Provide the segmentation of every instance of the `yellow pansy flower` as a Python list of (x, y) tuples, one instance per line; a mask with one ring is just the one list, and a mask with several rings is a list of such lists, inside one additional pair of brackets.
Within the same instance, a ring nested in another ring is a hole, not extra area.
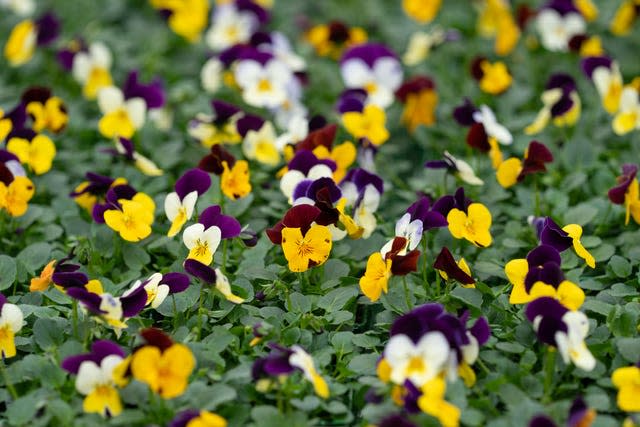
[(244, 197), (250, 193), (252, 188), (249, 178), (249, 166), (247, 161), (243, 160), (238, 160), (230, 170), (227, 161), (222, 161), (223, 171), (220, 180), (221, 189), (224, 195), (233, 200)]
[(285, 227), (282, 231), (282, 246), (284, 255), (288, 262), (289, 269), (294, 272), (304, 272), (309, 268), (324, 263), (327, 259), (331, 250), (332, 244), (332, 239), (330, 230), (325, 226), (314, 224), (309, 229), (304, 236), (300, 228), (295, 228)]
[(56, 153), (56, 149), (54, 144), (48, 136), (44, 135), (37, 135), (30, 141), (17, 137), (11, 138), (7, 144), (7, 149), (18, 157), (21, 163), (28, 165), (35, 174), (40, 175), (48, 172), (51, 168), (53, 159)]
[(0, 180), (0, 209), (5, 209), (10, 215), (15, 217), (23, 215), (27, 210), (29, 201), (33, 196), (35, 189), (34, 185), (29, 178), (22, 176), (17, 176), (8, 186)]
[(447, 216), (448, 227), (453, 237), (459, 239), (463, 238), (471, 242), (475, 245), (481, 247), (486, 247), (490, 245), (492, 241), (492, 237), (489, 230), (491, 225), (492, 219), (490, 211), (481, 203), (471, 203), (467, 209), (467, 213), (455, 208), (451, 210)]
[(388, 289), (388, 281), (392, 275), (391, 271), (392, 261), (391, 259), (384, 260), (380, 252), (374, 252), (368, 259), (366, 269), (364, 275), (361, 277), (359, 282), (361, 291), (373, 302), (377, 301), (379, 299), (382, 292), (387, 293)]
[(640, 369), (636, 366), (632, 366), (628, 367), (622, 367), (615, 370), (612, 375), (611, 379), (614, 386), (618, 389), (617, 402), (619, 408), (624, 411), (629, 412), (640, 412)]
[(117, 201), (121, 205), (121, 209), (112, 209), (105, 211), (104, 215), (105, 223), (115, 231), (119, 233), (124, 240), (135, 242), (143, 239), (149, 236), (152, 230), (151, 225), (154, 219), (155, 204), (149, 196), (143, 193), (137, 193), (131, 200), (121, 199)]
[(182, 344), (174, 344), (162, 353), (159, 348), (152, 346), (145, 346), (134, 353), (131, 362), (131, 372), (134, 378), (147, 384), (153, 392), (157, 393), (165, 399), (169, 399), (182, 395), (186, 389), (188, 384), (188, 378), (195, 367), (195, 359), (190, 349), (186, 346)]
[(342, 115), (342, 121), (347, 131), (356, 138), (367, 138), (373, 144), (378, 146), (387, 141), (389, 137), (389, 133), (385, 126), (386, 119), (386, 115), (383, 109), (375, 105), (371, 104), (366, 106), (362, 112), (353, 111), (347, 112)]
[(33, 55), (36, 46), (37, 36), (37, 30), (33, 21), (29, 20), (24, 20), (16, 25), (11, 32), (5, 46), (4, 53), (5, 58), (8, 60), (11, 66), (19, 66), (29, 61)]

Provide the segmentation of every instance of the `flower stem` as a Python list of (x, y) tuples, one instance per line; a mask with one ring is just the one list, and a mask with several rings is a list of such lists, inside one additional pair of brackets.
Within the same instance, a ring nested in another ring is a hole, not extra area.
[(2, 359), (0, 363), (0, 369), (2, 372), (2, 376), (6, 387), (14, 400), (18, 399), (18, 395), (12, 383), (9, 378), (5, 368), (4, 354), (3, 354), (1, 359)]
[(406, 303), (409, 310), (413, 309), (413, 305), (411, 301), (409, 287), (407, 281), (406, 276), (403, 276), (403, 284), (405, 296)]
[(543, 402), (548, 404), (551, 400), (551, 390), (553, 383), (553, 379), (555, 368), (556, 360), (556, 356), (557, 352), (551, 349), (547, 349), (544, 362), (544, 393)]
[(201, 283), (201, 288), (200, 292), (198, 309), (197, 324), (197, 340), (199, 341), (201, 337), (202, 325), (202, 310), (204, 298), (205, 283)]
[(541, 215), (540, 212), (540, 197), (538, 185), (538, 176), (534, 174), (534, 182), (535, 202), (535, 216), (538, 217)]
[(77, 301), (76, 299), (72, 299), (72, 327), (73, 335), (79, 342), (78, 327), (78, 310)]

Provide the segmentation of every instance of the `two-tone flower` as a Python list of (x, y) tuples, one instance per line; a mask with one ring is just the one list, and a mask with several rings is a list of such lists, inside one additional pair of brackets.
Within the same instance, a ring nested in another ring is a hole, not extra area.
[[(53, 95), (51, 89), (39, 86), (35, 86), (26, 90), (21, 97), (21, 105), (24, 109), (24, 113), (29, 116), (32, 121), (31, 129), (37, 133), (47, 130), (54, 133), (58, 133), (65, 129), (68, 122), (68, 118), (67, 109), (62, 99)], [(14, 127), (21, 127), (15, 125), (14, 123)]]
[(211, 179), (209, 175), (200, 169), (190, 169), (183, 174), (176, 182), (174, 187), (175, 191), (168, 194), (165, 199), (164, 206), (166, 216), (171, 222), (171, 226), (167, 234), (170, 238), (178, 234), (184, 225), (193, 215), (198, 197), (205, 193), (209, 188), (211, 184)]
[(603, 108), (610, 114), (614, 114), (618, 111), (623, 90), (623, 79), (617, 62), (606, 56), (597, 56), (595, 57), (588, 57), (583, 59), (581, 64), (584, 74), (592, 80), (600, 97)]
[(254, 2), (250, 1), (231, 1), (224, 4), (219, 4), (214, 10), (212, 15), (211, 24), (205, 35), (205, 41), (210, 48), (217, 52), (222, 51), (236, 45), (248, 43), (252, 35), (257, 31), (261, 24), (265, 23), (269, 18), (267, 11)]
[(98, 128), (101, 134), (107, 138), (121, 137), (129, 139), (144, 125), (147, 108), (145, 100), (138, 96), (131, 98), (125, 98), (123, 91), (113, 85), (99, 90), (98, 94), (98, 105), (103, 115), (98, 124)]
[(93, 217), (96, 222), (104, 222), (112, 229), (117, 232), (125, 240), (135, 242), (143, 239), (147, 237), (151, 234), (151, 226), (154, 220), (155, 203), (151, 197), (142, 192), (138, 192), (129, 185), (124, 184), (114, 186), (107, 191), (105, 198), (105, 203), (95, 205), (92, 212)]
[(528, 175), (541, 172), (546, 172), (546, 164), (553, 161), (553, 155), (549, 149), (542, 143), (534, 140), (529, 145), (525, 151), (523, 161), (515, 157), (508, 158), (500, 163), (496, 171), (496, 178), (499, 184), (504, 188), (508, 188), (523, 180)]
[(57, 37), (60, 30), (60, 23), (58, 18), (51, 13), (47, 13), (35, 20), (27, 19), (20, 22), (12, 29), (4, 47), (4, 55), (12, 67), (20, 66), (30, 61), (35, 51), (36, 47), (51, 44)]
[(475, 280), (471, 275), (470, 269), (464, 258), (460, 258), (457, 262), (447, 247), (443, 247), (435, 260), (433, 266), (445, 281), (451, 279), (455, 280), (460, 283), (464, 287), (471, 288), (475, 288)]
[(539, 10), (536, 19), (536, 28), (541, 40), (542, 45), (548, 50), (553, 51), (567, 51), (569, 48), (569, 41), (575, 36), (584, 34), (586, 29), (586, 23), (584, 18), (577, 7), (575, 7), (572, 0), (550, 0), (543, 8)]
[(8, 151), (0, 149), (0, 210), (4, 210), (14, 217), (21, 216), (25, 214), (28, 208), (28, 203), (35, 193), (35, 187), (32, 181), (27, 177), (24, 169), (20, 163), (19, 157)]
[(477, 176), (470, 165), (465, 161), (454, 156), (447, 151), (444, 151), (443, 159), (430, 161), (425, 162), (424, 167), (432, 169), (445, 169), (446, 173), (450, 173), (459, 178), (468, 184), (473, 185), (483, 185), (484, 181)]
[(238, 305), (246, 300), (243, 298), (233, 293), (230, 282), (226, 275), (218, 268), (214, 269), (194, 259), (186, 259), (183, 264), (186, 271), (193, 276), (201, 280), (204, 285), (213, 285), (222, 295), (226, 300)]
[(540, 132), (545, 128), (549, 121), (552, 121), (555, 126), (562, 127), (575, 125), (580, 116), (581, 108), (581, 102), (577, 90), (576, 84), (574, 80), (570, 75), (561, 73), (551, 75), (545, 86), (545, 90), (541, 96), (543, 107), (539, 112), (533, 123), (526, 127), (524, 131), (528, 135), (532, 135)]
[(305, 38), (313, 47), (316, 53), (321, 56), (328, 56), (336, 60), (340, 57), (344, 50), (367, 41), (367, 33), (362, 27), (348, 26), (344, 21), (334, 20), (324, 24), (315, 25), (305, 32)]
[(580, 240), (583, 231), (581, 226), (577, 224), (569, 224), (561, 228), (560, 226), (553, 221), (549, 216), (545, 218), (538, 218), (533, 220), (541, 244), (550, 245), (560, 252), (572, 247), (577, 255), (584, 260), (589, 267), (595, 268), (595, 258), (585, 249)]
[(380, 204), (380, 199), (384, 190), (383, 180), (377, 175), (361, 168), (356, 168), (349, 171), (346, 176), (339, 185), (342, 191), (342, 195), (346, 200), (345, 208), (351, 208), (351, 214), (357, 226), (364, 228), (362, 236), (365, 239), (371, 236), (377, 225), (377, 220), (375, 214)]
[(166, 19), (170, 29), (178, 35), (193, 43), (199, 41), (202, 33), (207, 25), (209, 10), (209, 3), (205, 0), (186, 0), (177, 2), (170, 0), (152, 0), (151, 5), (162, 12), (162, 16)]
[(168, 295), (183, 292), (190, 286), (189, 278), (185, 274), (172, 272), (163, 274), (159, 273), (154, 273), (147, 279), (143, 281), (138, 280), (122, 295), (125, 297), (133, 293), (138, 292), (138, 288), (143, 288), (147, 295), (146, 305), (151, 305), (152, 308), (158, 308), (164, 301)]
[[(566, 425), (569, 427), (590, 427), (597, 415), (596, 411), (588, 406), (582, 397), (577, 397), (572, 403), (570, 408)], [(533, 417), (529, 422), (528, 427), (557, 427), (557, 425), (551, 418), (546, 415), (539, 414)]]
[[(190, 121), (187, 130), (190, 136), (198, 140), (204, 147), (209, 148), (217, 144), (236, 144), (242, 142), (242, 137), (237, 128), (237, 123), (241, 118), (245, 117), (245, 121), (250, 120), (250, 116), (246, 116), (244, 112), (236, 106), (219, 100), (213, 100), (211, 103), (213, 115), (200, 114), (194, 119)], [(263, 121), (260, 119), (260, 127)]]
[(255, 107), (278, 108), (288, 100), (287, 85), (291, 79), (295, 78), (289, 67), (286, 64), (269, 53), (256, 50), (248, 50), (235, 62), (234, 71), (234, 77), (237, 84), (242, 91), (243, 100), (248, 104)]
[(240, 235), (241, 227), (239, 222), (234, 218), (230, 216), (222, 214), (220, 206), (215, 205), (207, 208), (201, 213), (198, 222), (186, 228), (183, 233), (183, 242), (189, 251), (188, 258), (196, 260), (206, 265), (211, 264), (214, 255), (222, 239), (228, 239), (236, 237)]
[(16, 354), (15, 339), (15, 334), (21, 330), (23, 325), (23, 313), (17, 305), (8, 302), (6, 297), (0, 293), (0, 356), (4, 359), (14, 357)]
[(175, 416), (168, 426), (173, 427), (227, 427), (227, 422), (224, 418), (217, 414), (204, 410), (186, 409)]
[[(68, 195), (73, 198), (76, 203), (92, 214), (95, 205), (104, 203), (107, 192), (113, 187), (127, 183), (126, 179), (122, 178), (113, 178), (92, 172), (88, 172), (85, 174), (86, 180), (75, 187), (74, 191)], [(100, 222), (104, 222), (103, 217)], [(99, 215), (102, 216), (102, 211)]]
[(512, 84), (513, 78), (506, 64), (502, 61), (491, 62), (487, 59), (483, 57), (476, 57), (471, 64), (471, 74), (476, 81), (478, 81), (479, 86), (482, 91), (492, 95), (497, 95), (506, 91)]
[(596, 361), (584, 342), (589, 330), (589, 321), (585, 314), (580, 311), (574, 311), (569, 309), (552, 297), (541, 297), (528, 304), (525, 312), (528, 319), (532, 324), (538, 338), (540, 342), (556, 347), (563, 360), (567, 364), (571, 362), (580, 369), (591, 372), (595, 367)]
[(419, 125), (432, 126), (435, 122), (435, 112), (438, 101), (438, 97), (435, 84), (432, 79), (426, 76), (415, 76), (401, 85), (395, 92), (396, 97), (405, 105), (401, 119), (402, 123), (407, 127), (410, 132), (414, 132)]
[(617, 185), (608, 191), (608, 197), (613, 204), (624, 205), (626, 211), (625, 220), (625, 226), (631, 217), (640, 225), (640, 187), (637, 177), (638, 167), (634, 164), (622, 164), (622, 175), (617, 178)]
[(83, 94), (87, 99), (92, 100), (96, 98), (101, 89), (113, 86), (113, 80), (111, 75), (112, 55), (108, 47), (103, 42), (95, 42), (87, 46), (80, 40), (73, 40), (68, 47), (58, 52), (58, 60), (66, 70), (70, 71), (77, 82), (82, 85)]

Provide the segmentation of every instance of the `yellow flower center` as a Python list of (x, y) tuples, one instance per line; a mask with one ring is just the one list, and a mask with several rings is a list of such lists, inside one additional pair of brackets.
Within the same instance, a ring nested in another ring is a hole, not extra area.
[(407, 366), (407, 372), (410, 376), (413, 373), (421, 373), (425, 371), (426, 367), (425, 363), (421, 357), (413, 356), (415, 357), (412, 357)]
[(209, 243), (206, 241), (202, 241), (198, 239), (196, 242), (196, 246), (193, 248), (193, 252), (195, 256), (200, 257), (202, 257), (209, 252)]
[(366, 83), (364, 86), (365, 91), (370, 94), (375, 93), (377, 90), (377, 85), (373, 82), (368, 82), (370, 83)]
[(258, 84), (258, 91), (263, 92), (267, 92), (272, 90), (272, 86), (271, 82), (267, 79), (264, 79), (264, 78), (260, 80)]
[(227, 37), (231, 40), (236, 40), (238, 39), (239, 31), (236, 25), (231, 25), (226, 28), (225, 32)]

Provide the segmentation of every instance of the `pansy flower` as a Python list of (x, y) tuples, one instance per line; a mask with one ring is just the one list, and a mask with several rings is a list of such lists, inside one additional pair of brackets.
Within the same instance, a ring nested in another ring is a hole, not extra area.
[(494, 50), (496, 54), (503, 56), (507, 55), (513, 51), (520, 37), (520, 30), (512, 14), (509, 2), (504, 0), (485, 0), (478, 19), (478, 31), (484, 37), (495, 37)]
[(483, 57), (479, 57), (474, 59), (471, 65), (471, 73), (475, 80), (477, 80), (482, 91), (492, 95), (497, 95), (506, 91), (512, 84), (513, 78), (508, 69), (507, 65), (501, 61), (491, 62)]
[(348, 132), (356, 138), (365, 138), (375, 146), (381, 145), (389, 139), (390, 135), (386, 127), (386, 114), (382, 108), (374, 104), (370, 104), (365, 106), (361, 112), (355, 111), (349, 111), (342, 114), (342, 121), (345, 128)]
[(626, 36), (631, 32), (638, 16), (638, 9), (640, 5), (637, 0), (624, 0), (617, 9), (609, 25), (609, 29), (615, 36)]
[(623, 90), (623, 79), (617, 62), (606, 56), (601, 56), (597, 57), (588, 57), (582, 60), (582, 70), (593, 82), (600, 97), (603, 107), (609, 114), (613, 114), (618, 111)]
[(515, 157), (512, 157), (500, 163), (496, 171), (496, 177), (499, 184), (504, 188), (508, 188), (523, 180), (527, 175), (540, 172), (546, 172), (546, 168), (545, 164), (553, 161), (553, 155), (545, 145), (537, 141), (531, 141), (525, 152), (523, 161)]
[(54, 272), (54, 268), (57, 261), (54, 259), (49, 262), (43, 269), (40, 274), (39, 277), (35, 277), (30, 280), (29, 292), (40, 291), (45, 291), (49, 286), (52, 282), (52, 277)]
[(281, 156), (277, 143), (277, 137), (272, 123), (266, 120), (258, 130), (252, 129), (248, 130), (244, 138), (242, 146), (244, 155), (251, 160), (255, 160), (266, 165), (275, 166), (280, 162)]
[(296, 272), (303, 272), (311, 268), (322, 264), (328, 259), (332, 244), (332, 236), (329, 227), (315, 223), (322, 211), (318, 207), (306, 204), (302, 204), (293, 207), (287, 211), (282, 220), (273, 227), (267, 230), (267, 235), (273, 243), (281, 245), (290, 270)]
[(297, 371), (302, 372), (305, 378), (312, 384), (317, 395), (326, 400), (329, 396), (329, 388), (325, 380), (317, 371), (313, 358), (302, 347), (295, 345), (289, 349), (276, 344), (272, 343), (269, 346), (271, 350), (270, 354), (263, 358), (256, 360), (252, 368), (252, 375), (254, 380), (258, 380), (262, 377), (267, 376), (273, 376), (290, 375)]
[(502, 154), (497, 144), (509, 145), (513, 142), (513, 138), (509, 130), (497, 121), (494, 113), (488, 106), (482, 105), (478, 108), (466, 97), (464, 103), (454, 109), (453, 115), (455, 120), (462, 126), (468, 126), (469, 130), (466, 139), (468, 145), (483, 152), (488, 152), (494, 167), (497, 167), (502, 160)]
[(165, 399), (171, 399), (183, 395), (188, 385), (188, 379), (196, 365), (196, 360), (192, 352), (186, 345), (174, 342), (161, 331), (154, 329), (146, 329), (141, 332), (146, 344), (138, 348), (132, 353), (127, 371), (135, 379), (148, 385), (151, 390)]
[(444, 280), (449, 280), (449, 278), (457, 281), (462, 284), (463, 287), (471, 288), (475, 288), (475, 280), (471, 275), (470, 269), (463, 257), (457, 262), (447, 247), (443, 247), (435, 260), (433, 266)]
[(286, 102), (288, 98), (287, 87), (288, 82), (294, 77), (290, 69), (285, 63), (268, 53), (255, 50), (249, 50), (235, 63), (234, 72), (235, 81), (242, 90), (243, 100), (248, 104), (255, 107), (277, 108)]
[(0, 210), (6, 210), (11, 216), (16, 217), (24, 215), (28, 208), (28, 203), (33, 196), (35, 191), (35, 187), (32, 181), (26, 177), (26, 173), (24, 169), (21, 165), (18, 156), (8, 151), (0, 149)]
[(443, 160), (428, 161), (423, 165), (427, 168), (438, 169), (446, 169), (447, 173), (451, 173), (458, 177), (465, 182), (471, 185), (483, 185), (484, 181), (477, 177), (470, 165), (466, 161), (456, 158), (447, 151), (444, 152)]
[(53, 160), (56, 154), (56, 147), (52, 140), (46, 135), (37, 133), (29, 129), (13, 131), (9, 134), (6, 149), (10, 152), (17, 156), (21, 163), (28, 166), (36, 175), (41, 175), (47, 172), (51, 169)]
[(167, 234), (170, 237), (175, 236), (182, 228), (185, 223), (190, 219), (193, 214), (198, 197), (205, 193), (209, 188), (211, 184), (211, 179), (209, 175), (200, 169), (190, 169), (183, 174), (176, 182), (175, 187), (175, 191), (168, 194), (165, 199), (164, 206), (166, 216), (171, 222), (171, 226)]
[(17, 333), (22, 329), (23, 323), (23, 313), (17, 305), (8, 302), (5, 296), (0, 293), (0, 353), (2, 359), (14, 357), (16, 354), (16, 350), (14, 338), (16, 333)]
[(53, 96), (51, 90), (45, 87), (36, 86), (30, 88), (24, 92), (21, 98), (21, 102), (25, 109), (25, 113), (29, 115), (33, 122), (31, 128), (37, 133), (44, 130), (48, 130), (54, 133), (59, 133), (66, 127), (68, 120), (68, 116), (66, 107), (63, 101), (59, 97)]
[(449, 230), (454, 238), (460, 239), (464, 238), (479, 247), (486, 247), (490, 245), (492, 241), (490, 230), (492, 219), (490, 211), (482, 204), (477, 202), (473, 203), (465, 197), (463, 188), (459, 188), (456, 192), (454, 196), (444, 196), (437, 201), (432, 209), (446, 215)]
[(110, 189), (107, 193), (104, 205), (94, 205), (93, 214), (94, 219), (101, 217), (106, 224), (115, 231), (119, 233), (124, 240), (135, 242), (143, 239), (147, 237), (151, 234), (151, 226), (154, 220), (155, 202), (146, 194), (141, 192), (137, 192), (127, 185), (120, 185)]
[(438, 27), (434, 27), (429, 32), (421, 31), (417, 31), (412, 34), (407, 44), (406, 50), (402, 58), (402, 62), (408, 66), (414, 66), (419, 64), (426, 60), (433, 49), (446, 42), (459, 40), (461, 34), (456, 30), (444, 30)]
[(225, 4), (220, 4), (215, 8), (213, 13), (210, 27), (205, 36), (207, 45), (216, 52), (222, 51), (235, 45), (247, 43), (259, 26), (268, 20), (268, 15), (267, 11), (252, 1), (232, 1)]
[(393, 94), (401, 86), (403, 75), (402, 67), (395, 54), (383, 44), (367, 43), (352, 47), (344, 53), (340, 61), (340, 69), (343, 81), (348, 89), (364, 89), (367, 94), (368, 102), (382, 108), (390, 106), (393, 101)]
[(277, 59), (281, 61), (288, 66), (290, 70), (303, 80), (305, 79), (304, 72), (306, 67), (306, 63), (304, 59), (293, 51), (291, 43), (285, 34), (279, 31), (267, 32), (260, 31), (253, 34), (250, 41), (251, 45), (260, 51), (270, 53)]
[[(567, 421), (567, 427), (590, 427), (597, 415), (596, 411), (588, 407), (585, 401), (581, 397), (577, 397), (572, 403), (569, 411), (569, 415)], [(557, 424), (549, 417), (545, 415), (535, 415), (528, 424), (528, 427), (557, 427)]]
[(346, 48), (367, 42), (367, 33), (362, 27), (350, 27), (342, 21), (334, 20), (328, 23), (316, 25), (309, 29), (305, 34), (305, 38), (314, 48), (316, 53), (321, 56), (328, 56), (337, 60)]
[(74, 199), (76, 203), (91, 213), (96, 203), (100, 202), (102, 203), (109, 189), (115, 186), (125, 184), (128, 182), (123, 178), (116, 178), (116, 179), (91, 172), (87, 172), (85, 176), (87, 180), (79, 184), (70, 195)]
[(63, 360), (61, 365), (64, 370), (76, 375), (75, 386), (78, 392), (86, 396), (83, 402), (83, 410), (87, 413), (97, 413), (105, 417), (118, 415), (122, 412), (123, 406), (117, 390), (117, 384), (114, 373), (125, 357), (124, 351), (114, 342), (107, 340), (98, 340), (93, 342), (90, 352), (68, 357)]
[(205, 410), (200, 410), (188, 409), (177, 414), (169, 424), (168, 427), (227, 427), (227, 421), (219, 415)]
[(581, 226), (577, 224), (569, 224), (562, 228), (549, 217), (537, 219), (537, 233), (541, 244), (553, 246), (557, 251), (561, 252), (572, 246), (578, 256), (584, 259), (589, 267), (595, 268), (595, 258), (585, 249), (580, 240), (583, 231)]
[(405, 105), (401, 119), (402, 123), (407, 127), (410, 132), (415, 132), (416, 128), (420, 125), (430, 126), (435, 123), (435, 111), (438, 101), (438, 96), (436, 91), (435, 84), (432, 79), (426, 76), (415, 76), (401, 85), (395, 92), (397, 98)]
[(58, 17), (48, 12), (36, 20), (27, 19), (20, 22), (13, 28), (6, 42), (4, 49), (4, 56), (9, 62), (11, 66), (16, 67), (24, 64), (31, 59), (37, 46), (41, 46), (49, 44), (57, 38), (60, 30), (60, 23)]
[(528, 304), (525, 312), (528, 319), (532, 324), (539, 340), (543, 343), (556, 347), (563, 360), (567, 365), (570, 361), (579, 368), (588, 372), (595, 368), (596, 361), (584, 342), (589, 330), (589, 320), (581, 311), (572, 311), (553, 298), (543, 297), (533, 301)]
[(552, 74), (546, 83), (545, 90), (541, 96), (543, 107), (538, 114), (533, 123), (526, 127), (524, 131), (528, 135), (532, 135), (542, 131), (550, 120), (558, 127), (572, 126), (576, 123), (580, 116), (581, 108), (581, 102), (577, 90), (576, 84), (574, 80), (570, 75), (562, 73)]
[(166, 96), (164, 86), (162, 81), (159, 77), (155, 77), (150, 83), (146, 84), (139, 81), (139, 72), (135, 70), (129, 73), (125, 82), (122, 90), (125, 99), (141, 98), (145, 101), (147, 110), (151, 111), (160, 109), (166, 104)]
[(384, 187), (382, 179), (375, 174), (361, 168), (357, 168), (349, 171), (346, 176), (339, 185), (342, 191), (342, 195), (346, 200), (346, 206), (352, 207), (352, 217), (357, 225), (363, 227), (364, 231), (362, 237), (366, 239), (372, 234), (377, 225), (377, 220), (375, 214), (379, 206)]
[(151, 0), (151, 5), (155, 8), (161, 11), (168, 24), (172, 31), (189, 41), (193, 43), (199, 41), (202, 33), (207, 24), (209, 9), (209, 2), (205, 0), (184, 0), (180, 1), (164, 0)]
[(143, 281), (138, 280), (122, 295), (125, 297), (137, 291), (140, 287), (144, 288), (147, 295), (147, 300), (145, 305), (151, 305), (152, 308), (158, 308), (169, 294), (179, 293), (185, 291), (189, 285), (189, 278), (185, 274), (179, 273), (168, 273), (164, 274), (158, 273), (154, 273), (147, 279)]
[(33, 0), (0, 0), (0, 7), (10, 9), (14, 13), (20, 16), (27, 16), (31, 15), (34, 11), (36, 6)]
[(200, 214), (199, 222), (186, 228), (183, 234), (183, 242), (190, 252), (187, 258), (194, 259), (206, 265), (211, 264), (214, 255), (222, 239), (228, 239), (236, 237), (240, 234), (241, 228), (240, 224), (235, 218), (222, 214), (220, 206), (215, 205), (207, 208)]
[(640, 128), (640, 98), (637, 88), (632, 85), (628, 85), (624, 87), (620, 96), (619, 108), (612, 122), (612, 128), (617, 135), (623, 135)]
[(625, 221), (625, 226), (631, 217), (640, 225), (640, 186), (636, 177), (639, 168), (634, 164), (622, 164), (622, 175), (617, 178), (617, 185), (608, 191), (608, 196), (611, 202), (615, 204), (624, 205), (626, 210)]
[(569, 309), (576, 310), (581, 306), (585, 299), (584, 291), (579, 286), (565, 278), (561, 268), (561, 260), (559, 252), (552, 246), (547, 244), (542, 244), (527, 254), (526, 259), (515, 259), (508, 262), (505, 266), (505, 274), (513, 286), (509, 300), (510, 304), (521, 304), (530, 302), (542, 297), (553, 297)]
[(569, 42), (572, 37), (585, 33), (586, 27), (586, 23), (584, 18), (579, 11), (573, 4), (572, 0), (550, 0), (538, 13), (536, 19), (536, 28), (540, 37), (542, 45), (548, 50), (553, 51), (567, 51), (569, 47)]
[(405, 13), (411, 18), (421, 24), (426, 24), (432, 21), (436, 16), (441, 6), (442, 0), (402, 0), (402, 7)]
[(627, 412), (640, 412), (640, 402), (637, 397), (640, 395), (640, 363), (630, 366), (617, 368), (613, 373), (611, 377), (611, 381), (618, 391), (617, 398), (617, 404), (620, 409)]
[(333, 172), (336, 168), (335, 163), (330, 160), (319, 160), (311, 151), (305, 150), (298, 150), (287, 166), (287, 171), (280, 180), (280, 188), (283, 193), (290, 203), (294, 203), (294, 193), (297, 187), (304, 181), (307, 186), (313, 181), (325, 177), (332, 177)]
[(146, 112), (146, 103), (143, 98), (137, 97), (126, 99), (123, 92), (118, 88), (114, 86), (101, 88), (98, 94), (98, 105), (103, 115), (98, 124), (99, 131), (104, 137), (108, 138), (121, 137), (129, 139), (134, 135), (134, 133), (144, 125)]
[(113, 139), (115, 147), (114, 149), (105, 149), (102, 151), (123, 159), (126, 161), (133, 164), (139, 170), (147, 176), (160, 176), (164, 173), (152, 160), (141, 154), (135, 149), (133, 140), (118, 136)]
[(193, 276), (201, 280), (204, 285), (214, 285), (217, 290), (222, 294), (225, 299), (235, 304), (239, 304), (245, 301), (243, 298), (238, 296), (233, 293), (229, 280), (222, 272), (219, 268), (213, 269), (207, 265), (200, 262), (194, 259), (188, 259), (184, 261), (183, 265), (186, 271)]
[(213, 100), (211, 104), (213, 112), (211, 116), (201, 114), (189, 122), (188, 131), (189, 135), (198, 140), (204, 147), (209, 148), (217, 144), (236, 144), (242, 142), (242, 137), (239, 133), (236, 124), (239, 119), (244, 116), (242, 110), (234, 105), (218, 100)]
[(63, 66), (71, 71), (75, 80), (82, 85), (83, 90), (83, 94), (87, 99), (92, 100), (96, 98), (101, 89), (113, 86), (113, 80), (110, 71), (112, 63), (112, 55), (108, 47), (103, 42), (95, 42), (85, 47), (81, 41), (74, 40), (68, 49), (63, 50), (59, 52), (58, 57)]
[(246, 160), (236, 160), (234, 156), (220, 145), (211, 146), (211, 153), (200, 160), (198, 168), (203, 170), (220, 176), (220, 187), (223, 194), (233, 200), (244, 197), (250, 193), (252, 188), (250, 181), (249, 165)]
[(91, 292), (83, 287), (73, 287), (67, 288), (67, 294), (73, 298), (79, 300), (83, 305), (94, 317), (97, 321), (105, 323), (113, 328), (118, 336), (121, 333), (122, 329), (128, 327), (125, 320), (136, 315), (145, 307), (148, 298), (146, 289), (141, 286), (123, 296), (115, 297), (108, 292), (98, 293)]

